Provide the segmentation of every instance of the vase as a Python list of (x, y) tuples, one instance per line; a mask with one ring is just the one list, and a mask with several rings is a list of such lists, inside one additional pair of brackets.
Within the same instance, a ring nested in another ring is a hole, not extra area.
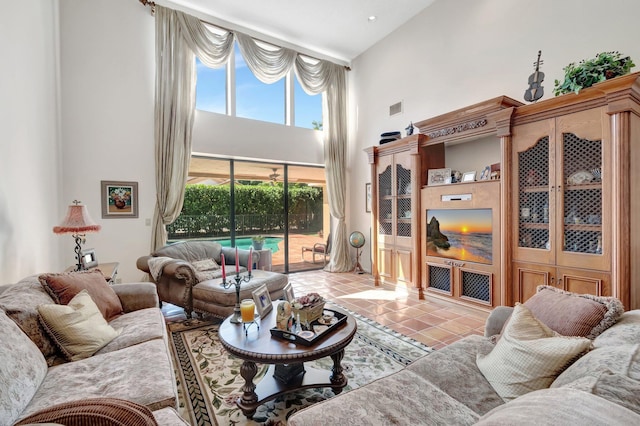
[(126, 207), (126, 203), (124, 200), (120, 199), (115, 199), (114, 202), (115, 207), (119, 209), (123, 209)]
[(254, 250), (262, 250), (263, 248), (264, 242), (253, 241), (252, 243)]

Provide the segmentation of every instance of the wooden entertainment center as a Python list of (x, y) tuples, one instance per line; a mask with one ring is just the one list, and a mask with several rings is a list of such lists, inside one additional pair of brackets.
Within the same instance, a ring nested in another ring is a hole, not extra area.
[[(504, 96), (492, 99), (414, 124), (420, 132), (396, 141), (365, 149), (371, 168), (372, 206), (372, 271), (377, 285), (405, 287), (419, 298), (437, 297), (484, 309), (524, 302), (543, 284), (571, 291), (619, 298), (628, 310), (640, 307), (640, 72), (597, 84), (576, 94), (569, 94), (526, 105)], [(429, 170), (449, 168), (460, 172), (477, 171), (477, 176), (491, 163), (501, 168), (498, 179), (456, 183), (428, 182)], [(461, 226), (457, 229), (449, 228), (449, 240), (434, 247), (434, 224), (444, 226), (455, 217), (474, 223), (481, 215), (485, 219), (482, 227)]]

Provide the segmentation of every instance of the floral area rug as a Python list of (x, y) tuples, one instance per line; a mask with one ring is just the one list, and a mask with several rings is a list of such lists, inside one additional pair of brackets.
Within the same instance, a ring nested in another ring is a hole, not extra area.
[[(193, 319), (191, 320), (169, 324), (169, 332), (174, 358), (178, 388), (180, 414), (192, 425), (240, 426), (245, 425), (265, 425), (284, 426), (291, 415), (300, 409), (334, 396), (331, 388), (315, 388), (293, 392), (265, 403), (259, 407), (252, 420), (247, 419), (235, 405), (235, 401), (241, 394), (240, 389), (245, 380), (239, 375), (242, 360), (226, 352), (219, 340), (218, 331), (220, 320), (212, 319)], [(353, 340), (346, 348), (342, 364), (348, 383), (343, 392), (359, 387), (399, 370), (414, 360), (431, 352), (431, 348), (355, 313), (350, 313), (356, 318), (358, 330)], [(330, 370), (332, 365), (331, 357), (326, 357), (306, 364), (312, 367)], [(257, 384), (267, 371), (268, 365), (257, 364), (260, 369), (254, 380)]]

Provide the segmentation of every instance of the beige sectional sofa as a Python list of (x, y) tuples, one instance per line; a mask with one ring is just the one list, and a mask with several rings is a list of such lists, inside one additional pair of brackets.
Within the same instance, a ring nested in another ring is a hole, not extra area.
[(118, 284), (111, 287), (121, 302), (124, 313), (108, 323), (115, 329), (122, 329), (118, 336), (92, 356), (76, 361), (66, 361), (43, 329), (38, 320), (37, 306), (41, 304), (53, 304), (54, 300), (43, 288), (36, 276), (30, 276), (15, 284), (0, 287), (0, 389), (0, 426), (11, 425), (48, 407), (67, 402), (79, 402), (94, 398), (115, 398), (130, 401), (148, 407), (159, 424), (174, 425), (187, 425), (174, 409), (177, 404), (176, 382), (168, 345), (168, 338), (164, 319), (159, 308), (155, 285), (151, 283)]
[[(332, 424), (349, 425), (537, 425), (623, 425), (640, 424), (640, 310), (626, 311), (615, 323), (592, 340), (590, 350), (573, 362), (545, 387), (505, 401), (497, 392), (478, 367), (477, 360), (492, 352), (500, 343), (488, 336), (498, 333), (513, 308), (502, 307), (493, 311), (488, 320), (486, 336), (472, 335), (425, 356), (398, 372), (295, 413), (288, 421), (289, 426), (307, 426)], [(562, 313), (570, 317), (571, 308)]]

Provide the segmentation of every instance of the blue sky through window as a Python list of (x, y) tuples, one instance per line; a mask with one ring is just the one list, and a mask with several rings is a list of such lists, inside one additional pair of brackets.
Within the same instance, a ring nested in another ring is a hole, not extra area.
[(237, 44), (235, 44), (235, 53), (236, 85), (236, 116), (281, 124), (285, 124), (285, 80), (284, 78), (272, 84), (267, 84), (263, 83), (256, 78), (246, 64)]
[(303, 90), (296, 76), (294, 74), (294, 103), (295, 117), (294, 115), (295, 127), (313, 128), (313, 121), (320, 123), (322, 123), (322, 94), (309, 95)]
[[(235, 50), (236, 60), (235, 71), (236, 87), (231, 89), (236, 93), (236, 116), (281, 124), (285, 123), (285, 78), (273, 84), (264, 84), (257, 79), (247, 66), (236, 43)], [(226, 67), (215, 69), (209, 68), (196, 58), (197, 73), (196, 104), (197, 109), (226, 115)], [(294, 104), (295, 116), (294, 125), (298, 127), (313, 128), (313, 121), (322, 122), (322, 95), (309, 95), (305, 93), (294, 74)]]
[(226, 67), (217, 68), (217, 69), (210, 68), (205, 65), (196, 57), (197, 76), (196, 93), (196, 109), (223, 114), (226, 114)]

